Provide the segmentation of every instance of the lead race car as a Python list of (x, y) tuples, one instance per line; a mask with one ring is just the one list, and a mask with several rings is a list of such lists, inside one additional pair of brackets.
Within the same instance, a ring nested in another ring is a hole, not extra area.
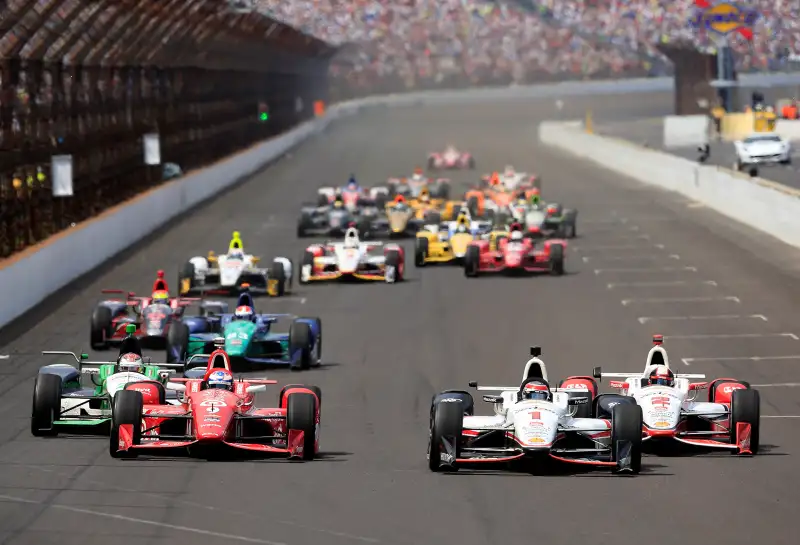
[(475, 169), (475, 161), (472, 155), (467, 152), (459, 151), (455, 146), (449, 145), (441, 152), (434, 152), (429, 154), (427, 164), (428, 170), (449, 169)]
[[(593, 411), (596, 417), (603, 418), (612, 410), (625, 404), (641, 407), (644, 416), (642, 432), (645, 441), (654, 446), (666, 442), (675, 442), (705, 448), (729, 449), (735, 455), (754, 455), (758, 453), (760, 433), (760, 393), (744, 381), (731, 378), (719, 378), (712, 381), (691, 383), (689, 379), (705, 379), (705, 375), (676, 373), (671, 370), (667, 353), (663, 346), (663, 336), (655, 334), (643, 373), (604, 373), (600, 367), (594, 368), (593, 377), (599, 379), (606, 378), (625, 379), (610, 381), (610, 387), (620, 390), (618, 394), (601, 394), (593, 401)], [(707, 401), (695, 401), (699, 390), (708, 390)]]
[(251, 293), (258, 293), (273, 296), (281, 296), (291, 293), (293, 273), (292, 261), (284, 257), (276, 257), (271, 268), (263, 268), (256, 266), (260, 261), (259, 257), (245, 253), (241, 237), (238, 231), (234, 230), (227, 254), (217, 256), (214, 252), (210, 252), (206, 257), (198, 256), (192, 258), (184, 264), (179, 275), (180, 295), (209, 293), (234, 295), (240, 293), (242, 284), (248, 284)]
[(385, 244), (378, 242), (360, 240), (358, 230), (354, 227), (349, 227), (346, 232), (343, 241), (328, 241), (323, 244), (311, 245), (305, 250), (300, 271), (300, 283), (304, 284), (317, 281), (352, 280), (383, 281), (387, 283), (395, 283), (404, 280), (405, 263), (403, 248), (396, 244)]
[[(31, 433), (35, 436), (55, 436), (60, 433), (107, 434), (112, 416), (113, 398), (124, 388), (138, 388), (153, 384), (163, 385), (169, 376), (182, 366), (168, 363), (151, 363), (143, 358), (140, 340), (134, 336), (136, 326), (130, 323), (127, 327), (128, 336), (121, 341), (119, 357), (114, 361), (89, 361), (87, 353), (79, 355), (66, 351), (43, 351), (43, 355), (71, 356), (77, 365), (57, 363), (40, 368), (34, 387), (31, 418)], [(160, 399), (162, 403), (172, 404), (179, 403), (173, 391), (171, 396), (166, 394)], [(92, 386), (84, 387), (81, 383), (81, 376), (91, 377)]]
[(174, 379), (166, 385), (169, 390), (183, 392), (179, 406), (167, 405), (160, 401), (162, 385), (153, 385), (151, 389), (127, 387), (115, 397), (109, 451), (113, 458), (134, 458), (141, 454), (169, 454), (182, 450), (192, 457), (217, 459), (236, 451), (255, 455), (280, 456), (292, 459), (313, 460), (319, 451), (321, 391), (317, 386), (287, 385), (278, 393), (278, 405), (274, 408), (256, 408), (255, 393), (266, 390), (266, 386), (278, 383), (272, 380), (250, 378), (234, 380), (228, 355), (223, 349), (216, 349), (209, 357), (203, 378)]
[(484, 395), (482, 400), (493, 405), (494, 416), (474, 416), (474, 400), (468, 391), (447, 390), (435, 395), (431, 403), (428, 454), (429, 469), (434, 472), (453, 471), (472, 465), (523, 463), (536, 468), (548, 460), (609, 468), (616, 472), (639, 473), (641, 467), (642, 425), (642, 410), (637, 405), (621, 404), (614, 407), (609, 419), (577, 417), (578, 407), (590, 404), (593, 393), (580, 378), (564, 380), (559, 388), (551, 389), (545, 364), (540, 357), (542, 349), (533, 346), (520, 386), (478, 386), (477, 382), (470, 382), (469, 386), (481, 391), (490, 391), (500, 395)]

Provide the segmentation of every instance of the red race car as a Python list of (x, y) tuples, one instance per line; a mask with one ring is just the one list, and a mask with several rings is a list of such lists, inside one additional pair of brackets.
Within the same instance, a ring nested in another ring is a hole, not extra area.
[(185, 307), (201, 299), (191, 298), (170, 297), (167, 283), (164, 277), (164, 271), (159, 270), (153, 286), (153, 292), (150, 297), (137, 297), (134, 293), (121, 290), (102, 290), (103, 294), (121, 294), (120, 298), (111, 298), (99, 302), (92, 313), (91, 320), (90, 345), (93, 350), (104, 350), (117, 345), (127, 336), (126, 328), (129, 323), (138, 326), (134, 336), (141, 339), (146, 348), (161, 348), (165, 346), (170, 324), (176, 316), (182, 316)]
[(465, 273), (466, 277), (477, 277), (483, 273), (495, 273), (499, 272), (514, 273), (548, 273), (561, 276), (564, 272), (564, 262), (567, 242), (565, 240), (551, 239), (544, 241), (541, 249), (536, 247), (534, 240), (528, 237), (524, 237), (519, 224), (513, 224), (510, 231), (510, 238), (499, 236), (495, 242), (497, 250), (491, 250), (491, 240), (483, 239), (471, 242), (467, 250), (464, 261)]
[[(255, 408), (255, 392), (265, 391), (267, 385), (276, 384), (275, 380), (234, 379), (231, 370), (230, 359), (226, 352), (219, 348), (210, 354), (204, 377), (199, 379), (173, 379), (166, 388), (183, 392), (180, 406), (167, 404), (165, 400), (166, 387), (155, 381), (130, 383), (115, 395), (109, 449), (113, 458), (134, 458), (140, 453), (170, 455), (183, 449), (189, 456), (216, 459), (236, 452), (313, 460), (319, 451), (321, 390), (316, 386), (287, 385), (280, 391), (278, 408)], [(214, 341), (218, 347), (225, 344), (223, 338)]]
[(471, 154), (459, 151), (453, 146), (449, 146), (442, 152), (434, 152), (429, 155), (427, 164), (428, 170), (447, 169), (475, 169), (475, 161)]

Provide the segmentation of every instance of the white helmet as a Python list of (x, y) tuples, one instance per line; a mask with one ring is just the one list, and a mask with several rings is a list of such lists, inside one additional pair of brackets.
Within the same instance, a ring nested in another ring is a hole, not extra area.
[(510, 236), (510, 240), (516, 241), (520, 241), (523, 240), (523, 234), (520, 230), (516, 230), (512, 232)]
[(119, 360), (119, 370), (122, 372), (144, 373), (144, 363), (142, 357), (134, 353), (124, 353)]

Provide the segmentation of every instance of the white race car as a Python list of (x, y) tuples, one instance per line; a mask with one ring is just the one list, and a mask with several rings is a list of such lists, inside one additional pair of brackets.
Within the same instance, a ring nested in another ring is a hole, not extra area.
[(610, 420), (577, 417), (578, 407), (590, 404), (594, 392), (580, 379), (565, 379), (559, 388), (550, 389), (545, 364), (540, 358), (541, 348), (533, 347), (520, 386), (479, 386), (475, 381), (468, 384), (477, 390), (495, 392), (500, 395), (483, 395), (483, 401), (493, 404), (494, 416), (475, 416), (472, 395), (465, 391), (449, 390), (436, 394), (431, 404), (428, 458), (430, 471), (453, 471), (470, 464), (530, 462), (534, 468), (550, 459), (571, 463), (606, 467), (618, 472), (639, 473), (641, 465), (642, 413), (638, 406), (623, 404), (614, 407)]
[(200, 256), (192, 257), (182, 268), (179, 277), (180, 294), (221, 294), (231, 295), (239, 293), (242, 289), (249, 288), (250, 293), (274, 296), (282, 296), (291, 292), (293, 273), (292, 261), (284, 257), (275, 257), (271, 269), (257, 267), (261, 258), (245, 253), (241, 246), (234, 248), (233, 243), (227, 254), (217, 256), (213, 251), (205, 257)]
[(782, 164), (787, 165), (791, 163), (791, 143), (778, 135), (770, 133), (757, 133), (734, 142), (737, 157), (735, 166), (737, 170), (741, 171), (749, 167), (764, 165)]
[[(531, 189), (535, 187), (540, 187), (540, 182), (537, 176), (524, 172), (516, 171), (513, 166), (507, 165), (499, 176), (499, 181), (502, 186), (511, 191), (519, 189)], [(491, 179), (491, 175), (485, 175), (481, 178), (484, 183), (488, 183)]]
[(345, 279), (380, 281), (391, 283), (402, 281), (404, 277), (404, 252), (402, 247), (396, 244), (384, 244), (380, 242), (366, 242), (360, 240), (357, 229), (350, 227), (346, 232), (343, 241), (328, 241), (323, 244), (313, 244), (305, 250), (300, 272), (299, 280), (301, 284), (317, 281), (327, 281)]
[[(685, 374), (672, 372), (661, 334), (653, 337), (654, 345), (648, 353), (645, 369), (642, 373), (604, 373), (599, 367), (594, 369), (594, 378), (607, 378), (625, 379), (610, 381), (610, 387), (620, 390), (620, 394), (600, 394), (593, 403), (594, 417), (606, 418), (610, 411), (624, 404), (641, 407), (643, 414), (643, 439), (653, 444), (661, 442), (677, 442), (698, 447), (727, 449), (738, 455), (755, 455), (759, 448), (760, 394), (746, 382), (730, 378), (721, 378), (708, 382), (691, 383), (689, 379), (706, 379), (704, 374)], [(708, 390), (707, 401), (695, 401), (699, 390)]]

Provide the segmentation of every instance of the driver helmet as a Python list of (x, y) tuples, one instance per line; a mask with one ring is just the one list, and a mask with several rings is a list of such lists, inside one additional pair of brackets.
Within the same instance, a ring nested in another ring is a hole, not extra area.
[(119, 370), (122, 372), (130, 372), (143, 374), (145, 370), (142, 357), (134, 353), (124, 353), (119, 360)]
[(529, 383), (523, 387), (522, 398), (525, 400), (536, 400), (547, 401), (550, 397), (550, 392), (548, 387), (545, 384)]
[(242, 251), (238, 250), (233, 250), (229, 253), (228, 257), (232, 259), (238, 260), (242, 260), (244, 259), (244, 255)]
[(336, 195), (338, 196), (334, 199), (333, 206), (333, 207), (339, 209), (343, 207), (344, 205), (343, 201), (340, 196)]
[(255, 313), (253, 308), (249, 306), (244, 305), (236, 308), (233, 320), (240, 320), (255, 321)]
[(509, 165), (506, 165), (504, 171), (505, 176), (511, 176), (515, 174), (515, 172), (513, 166)]
[(233, 375), (226, 369), (220, 369), (212, 372), (209, 376), (207, 382), (208, 389), (224, 389), (229, 391), (233, 391)]
[(493, 172), (490, 178), (490, 185), (495, 186), (499, 185), (500, 183), (500, 178), (498, 173), (497, 172)]
[(406, 200), (404, 196), (403, 195), (398, 193), (395, 197), (394, 201), (396, 205), (403, 204), (404, 204)]
[(162, 304), (169, 305), (169, 293), (164, 290), (158, 290), (152, 293), (152, 299), (151, 304)]
[(656, 385), (672, 387), (675, 385), (675, 377), (673, 372), (665, 365), (658, 365), (651, 373), (649, 379), (649, 385)]
[(421, 202), (426, 203), (430, 202), (430, 192), (427, 188), (423, 188), (420, 194), (419, 199)]
[(527, 204), (526, 200), (522, 197), (521, 197), (517, 199), (517, 202), (518, 206), (524, 206)]
[(423, 176), (423, 172), (421, 168), (417, 167), (414, 171), (412, 178), (416, 181), (420, 180)]
[(356, 180), (354, 175), (351, 175), (348, 180), (347, 185), (347, 189), (352, 191), (353, 190), (357, 190), (358, 188), (358, 184)]
[(515, 241), (522, 241), (523, 239), (523, 234), (522, 232), (518, 230), (514, 230), (510, 235), (510, 240)]
[(530, 197), (530, 201), (531, 205), (535, 206), (539, 206), (541, 203), (541, 199), (539, 195), (535, 193)]

